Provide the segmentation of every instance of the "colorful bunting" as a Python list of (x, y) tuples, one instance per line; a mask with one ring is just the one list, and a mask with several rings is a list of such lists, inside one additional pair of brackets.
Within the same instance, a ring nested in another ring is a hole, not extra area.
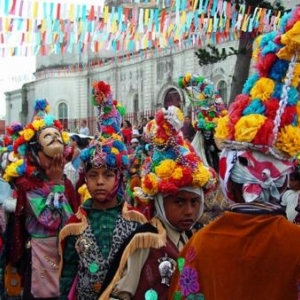
[(6, 0), (0, 2), (0, 56), (41, 54), (46, 55), (53, 53), (80, 52), (90, 50), (96, 52), (108, 50), (119, 52), (146, 50), (152, 47), (165, 48), (171, 47), (175, 44), (180, 47), (184, 45), (191, 47), (196, 47), (210, 43), (217, 43), (237, 39), (241, 31), (261, 33), (276, 30), (281, 17), (280, 12), (276, 13), (270, 9), (256, 8), (253, 14), (246, 10), (246, 6), (242, 4), (237, 12), (235, 5), (223, 0), (183, 0), (164, 1), (169, 7), (158, 8), (159, 1), (152, 1), (156, 5), (152, 7), (145, 7), (138, 1), (130, 8), (125, 6), (113, 7), (96, 5), (97, 1), (93, 5), (58, 2), (47, 0)]

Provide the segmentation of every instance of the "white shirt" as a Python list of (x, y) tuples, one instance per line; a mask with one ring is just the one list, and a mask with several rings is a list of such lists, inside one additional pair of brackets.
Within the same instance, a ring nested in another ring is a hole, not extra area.
[(83, 134), (88, 136), (89, 134), (89, 128), (87, 127), (80, 127), (79, 132), (79, 134)]

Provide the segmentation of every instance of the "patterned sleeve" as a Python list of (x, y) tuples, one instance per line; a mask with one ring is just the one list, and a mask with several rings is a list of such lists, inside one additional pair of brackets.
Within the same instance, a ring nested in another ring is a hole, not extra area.
[(76, 280), (77, 270), (79, 259), (77, 253), (75, 249), (75, 243), (76, 241), (74, 236), (70, 236), (65, 239), (64, 243), (63, 256), (63, 261), (61, 274), (60, 279), (60, 290), (61, 294), (59, 299), (62, 300), (66, 300), (68, 299), (68, 295), (74, 280)]

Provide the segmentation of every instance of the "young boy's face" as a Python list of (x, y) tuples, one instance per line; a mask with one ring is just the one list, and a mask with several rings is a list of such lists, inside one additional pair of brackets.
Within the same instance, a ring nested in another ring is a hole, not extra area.
[(300, 190), (300, 180), (297, 178), (292, 174), (291, 173), (289, 180), (289, 186), (291, 190)]
[(86, 172), (86, 184), (90, 194), (93, 199), (93, 201), (99, 204), (106, 202), (110, 200), (111, 200), (109, 196), (110, 193), (114, 187), (115, 182), (116, 178), (116, 175), (114, 171), (107, 169), (103, 167), (104, 168), (93, 168)]
[(178, 229), (178, 230), (182, 232), (186, 230), (190, 229), (199, 216), (199, 210), (201, 209), (202, 201), (201, 196), (193, 192), (185, 191), (179, 191), (175, 196), (171, 195), (164, 198), (164, 207), (166, 216), (171, 225)]

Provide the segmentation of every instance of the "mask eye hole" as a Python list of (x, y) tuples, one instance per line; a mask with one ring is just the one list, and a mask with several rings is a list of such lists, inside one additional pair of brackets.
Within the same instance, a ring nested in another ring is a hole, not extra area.
[(239, 158), (239, 163), (244, 166), (248, 166), (248, 160), (244, 157), (239, 157), (238, 160)]

